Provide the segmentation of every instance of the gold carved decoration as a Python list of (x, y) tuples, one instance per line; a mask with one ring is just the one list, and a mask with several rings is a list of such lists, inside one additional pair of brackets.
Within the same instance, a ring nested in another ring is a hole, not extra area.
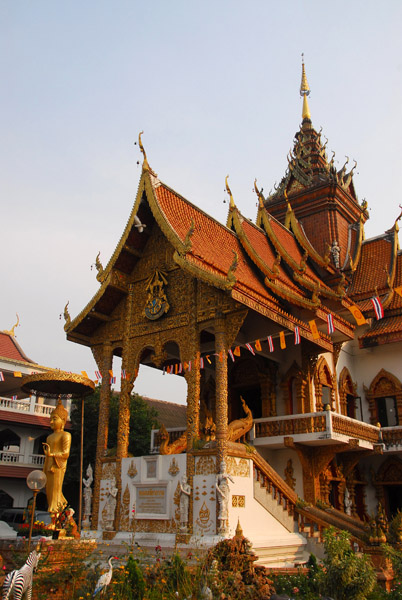
[(134, 461), (131, 461), (129, 468), (127, 472), (127, 473), (130, 478), (134, 478), (137, 474), (138, 472), (135, 464)]
[(125, 531), (129, 531), (130, 523), (130, 491), (127, 483), (125, 490), (123, 494), (121, 506), (120, 523), (120, 530)]
[(210, 456), (202, 456), (197, 459), (195, 471), (195, 475), (203, 475), (216, 474), (216, 462), (214, 457)]
[(114, 480), (116, 475), (116, 463), (112, 462), (114, 463), (104, 463), (102, 471), (102, 475), (101, 479), (106, 480)]
[(199, 513), (197, 521), (199, 521), (198, 525), (199, 524), (202, 527), (206, 527), (210, 518), (210, 511), (204, 501), (199, 511)]
[(165, 313), (167, 313), (170, 307), (163, 287), (168, 284), (166, 273), (157, 269), (156, 269), (153, 275), (151, 275), (147, 281), (146, 287), (148, 294), (143, 314), (147, 318), (152, 321), (158, 319)]
[(232, 498), (232, 507), (245, 508), (245, 496), (243, 495), (233, 495)]
[(66, 329), (71, 323), (71, 318), (68, 309), (69, 301), (65, 304), (63, 316), (64, 315), (65, 324), (64, 329)]
[(96, 257), (95, 261), (95, 265), (97, 272), (96, 279), (100, 282), (102, 282), (104, 279), (104, 270), (103, 266), (100, 261), (100, 251), (99, 251)]
[(2, 332), (11, 336), (11, 337), (15, 337), (15, 330), (17, 326), (18, 328), (19, 322), (19, 316), (17, 312), (16, 314), (17, 320), (16, 322), (11, 329), (12, 330), (5, 330)]
[(194, 219), (191, 219), (190, 227), (186, 235), (184, 242), (184, 253), (188, 253), (192, 248), (192, 245), (191, 238), (194, 233), (195, 229), (195, 226)]
[(176, 460), (176, 458), (173, 458), (170, 464), (168, 471), (169, 474), (174, 477), (180, 470), (180, 469)]
[(245, 418), (237, 419), (228, 424), (228, 441), (236, 441), (247, 433), (252, 428), (253, 422), (253, 417), (251, 411), (242, 397), (240, 397), (243, 409), (247, 416)]
[(162, 424), (159, 431), (160, 443), (159, 453), (162, 455), (179, 454), (186, 450), (187, 446), (187, 432), (185, 432), (177, 439), (170, 444), (169, 445), (169, 440), (170, 436), (164, 425)]
[(249, 477), (250, 471), (249, 461), (245, 458), (241, 458), (237, 461), (235, 457), (231, 456), (227, 456), (226, 461), (227, 473), (232, 476)]
[(293, 466), (292, 459), (287, 460), (287, 465), (284, 471), (285, 477), (284, 476), (285, 481), (290, 488), (294, 490), (296, 484), (296, 480), (293, 475), (294, 475), (294, 471)]
[(177, 524), (173, 518), (169, 520), (138, 519), (135, 520), (135, 532), (156, 533), (176, 533), (177, 529)]

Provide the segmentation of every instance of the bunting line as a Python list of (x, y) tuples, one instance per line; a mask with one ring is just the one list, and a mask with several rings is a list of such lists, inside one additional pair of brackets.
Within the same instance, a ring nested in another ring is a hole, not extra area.
[(377, 320), (383, 319), (384, 315), (384, 310), (381, 302), (378, 296), (371, 298), (371, 299)]

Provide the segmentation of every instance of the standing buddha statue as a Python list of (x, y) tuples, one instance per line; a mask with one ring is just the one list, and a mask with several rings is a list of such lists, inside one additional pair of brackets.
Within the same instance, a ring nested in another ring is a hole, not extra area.
[(50, 415), (50, 426), (53, 431), (47, 438), (46, 443), (43, 443), (45, 458), (43, 470), (47, 477), (46, 492), (49, 512), (54, 513), (62, 509), (68, 504), (62, 492), (62, 488), (71, 445), (71, 434), (63, 430), (67, 420), (68, 414), (60, 399), (57, 405)]

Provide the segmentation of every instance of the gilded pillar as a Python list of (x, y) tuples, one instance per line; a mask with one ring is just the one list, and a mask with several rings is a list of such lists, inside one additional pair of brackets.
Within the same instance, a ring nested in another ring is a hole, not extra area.
[(224, 316), (218, 313), (215, 319), (215, 334), (216, 368), (216, 431), (217, 453), (217, 463), (219, 472), (221, 463), (226, 459), (227, 449), (228, 423), (227, 388), (227, 356), (225, 322)]
[[(195, 279), (192, 283), (192, 300), (190, 312), (190, 329), (183, 352), (187, 363), (191, 362), (191, 369), (184, 372), (187, 385), (187, 446), (186, 469), (187, 479), (189, 484), (193, 490), (193, 479), (195, 468), (195, 458), (191, 452), (194, 442), (199, 436), (199, 419), (201, 378), (200, 365), (200, 339), (197, 324), (197, 283)], [(189, 503), (188, 530), (189, 535), (193, 532), (193, 492), (192, 492)]]
[(121, 504), (122, 492), (122, 484), (121, 469), (122, 459), (127, 457), (128, 453), (130, 426), (130, 408), (131, 394), (138, 371), (138, 365), (133, 359), (133, 355), (135, 351), (135, 346), (130, 338), (130, 331), (133, 311), (134, 309), (134, 289), (132, 284), (130, 284), (127, 299), (125, 320), (123, 337), (122, 360), (122, 368), (126, 373), (126, 378), (121, 380), (121, 391), (119, 401), (119, 414), (117, 440), (116, 463), (116, 486), (118, 491), (116, 496), (115, 531), (119, 531), (120, 525)]
[(98, 367), (103, 376), (101, 385), (98, 422), (97, 443), (95, 466), (94, 483), (92, 513), (92, 529), (97, 529), (98, 523), (100, 488), (100, 484), (102, 473), (102, 460), (105, 455), (107, 450), (109, 422), (110, 402), (111, 387), (110, 382), (109, 372), (113, 367), (113, 355), (111, 343), (107, 342), (103, 344), (101, 352), (99, 353), (93, 349), (93, 353), (97, 362)]

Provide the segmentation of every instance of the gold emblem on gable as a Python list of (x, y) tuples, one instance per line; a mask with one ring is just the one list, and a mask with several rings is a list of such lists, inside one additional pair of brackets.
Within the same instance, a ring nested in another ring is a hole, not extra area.
[(148, 293), (146, 302), (143, 313), (145, 317), (151, 320), (155, 320), (159, 318), (164, 314), (167, 313), (170, 307), (164, 288), (168, 283), (167, 278), (165, 273), (156, 269), (154, 273), (146, 282), (146, 288)]

